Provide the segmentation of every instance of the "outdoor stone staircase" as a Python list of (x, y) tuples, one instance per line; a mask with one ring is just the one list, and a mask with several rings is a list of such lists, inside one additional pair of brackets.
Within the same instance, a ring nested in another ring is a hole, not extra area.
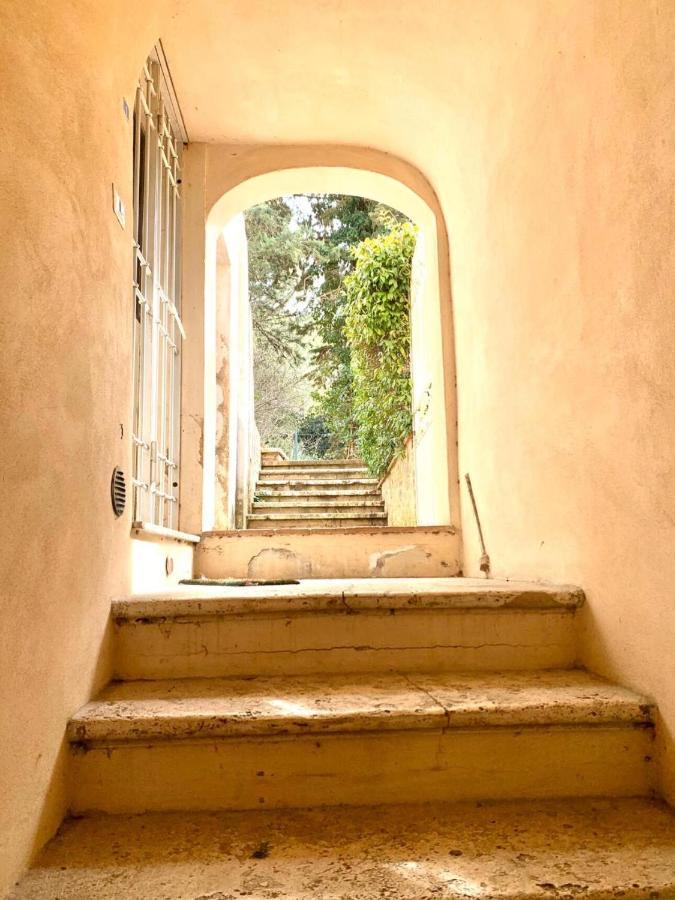
[(269, 460), (263, 455), (263, 462), (255, 492), (251, 513), (247, 517), (247, 529), (284, 528), (328, 528), (387, 525), (387, 516), (378, 483), (359, 460), (329, 460), (311, 461)]
[[(17, 898), (79, 897), (262, 898), (390, 898), (675, 896), (675, 822), (666, 808), (653, 801), (653, 710), (649, 700), (577, 667), (576, 621), (585, 596), (575, 587), (451, 578), (319, 579), (274, 586), (186, 588), (161, 595), (130, 597), (113, 602), (114, 680), (70, 722), (70, 811), (76, 816), (27, 878)], [(76, 866), (63, 865), (69, 853), (86, 857)]]

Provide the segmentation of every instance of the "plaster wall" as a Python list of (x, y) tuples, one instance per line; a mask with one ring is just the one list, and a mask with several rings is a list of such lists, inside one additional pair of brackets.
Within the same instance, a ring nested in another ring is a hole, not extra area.
[[(465, 127), (451, 132), (447, 121), (440, 130), (453, 145), (452, 161), (431, 160), (451, 235), (458, 366), (460, 473), (471, 472), (495, 577), (548, 579), (582, 584), (588, 601), (583, 614), (581, 660), (593, 669), (653, 696), (658, 702), (663, 792), (675, 802), (675, 605), (672, 598), (675, 575), (675, 319), (672, 313), (672, 285), (675, 279), (674, 135), (675, 105), (675, 15), (670, 3), (589, 3), (517, 4), (484, 43), (467, 46), (481, 77), (454, 102)], [(476, 574), (480, 552), (470, 507), (464, 502), (465, 572)], [(509, 52), (507, 35), (518, 49)]]
[(204, 504), (209, 505), (208, 494), (213, 491), (213, 508), (208, 512), (214, 527), (233, 528), (235, 520), (236, 480), (236, 464), (230, 465), (232, 457), (236, 460), (236, 432), (233, 428), (234, 410), (231, 403), (231, 385), (236, 379), (236, 372), (232, 372), (232, 354), (236, 348), (230, 348), (233, 293), (233, 273), (230, 254), (225, 239), (222, 234), (217, 241), (216, 278), (216, 303), (214, 312), (215, 330), (215, 397), (208, 399), (209, 392), (205, 384), (206, 412), (213, 416), (213, 405), (215, 401), (215, 428), (213, 460), (213, 471), (204, 464)]
[[(443, 332), (439, 324), (439, 312), (431, 270), (438, 265), (438, 258), (428, 232), (419, 228), (412, 264), (410, 299), (412, 400), (414, 443), (410, 451), (410, 461), (413, 469), (414, 485), (414, 514), (418, 525), (451, 522), (450, 494), (443, 476), (448, 456), (446, 418), (453, 415), (456, 400), (454, 386), (448, 379), (443, 350)], [(389, 524), (407, 524), (407, 522), (393, 521)], [(453, 426), (451, 436), (456, 432)]]
[[(3, 502), (0, 573), (0, 897), (4, 895), (32, 853), (57, 827), (66, 808), (64, 733), (68, 719), (107, 678), (110, 668), (106, 636), (111, 597), (129, 591), (131, 574), (131, 509), (115, 520), (110, 503), (110, 478), (115, 464), (130, 472), (132, 276), (132, 206), (131, 125), (121, 109), (124, 96), (131, 107), (138, 73), (155, 40), (157, 23), (150, 2), (131, 42), (128, 38), (129, 3), (85, 4), (41, 2), (1, 4), (0, 53), (2, 103), (0, 173), (2, 349), (0, 356), (0, 466)], [(123, 230), (112, 212), (113, 181), (127, 206), (127, 226)], [(116, 65), (101, 67), (101, 61), (113, 59)]]
[[(233, 528), (241, 524), (260, 467), (260, 450), (254, 410), (252, 324), (248, 290), (248, 257), (244, 218), (239, 214), (208, 235), (206, 243), (206, 294), (203, 310), (204, 347), (192, 347), (190, 364), (203, 369), (203, 410), (195, 411), (194, 417), (203, 421), (202, 456), (189, 455), (182, 466), (192, 482), (192, 473), (203, 466), (201, 495), (191, 497), (201, 509), (201, 530)], [(200, 509), (190, 510), (184, 504), (183, 515), (197, 518)]]
[(132, 593), (143, 593), (176, 588), (182, 579), (191, 578), (193, 574), (193, 543), (162, 538), (141, 536), (131, 541), (131, 565), (132, 573), (130, 589)]
[(239, 214), (231, 220), (225, 228), (226, 239), (232, 234), (233, 293), (236, 298), (239, 311), (236, 339), (238, 364), (236, 378), (231, 379), (229, 386), (232, 406), (236, 407), (237, 417), (236, 421), (237, 447), (235, 521), (236, 527), (244, 528), (260, 466), (260, 443), (255, 419), (252, 315), (249, 300), (248, 275), (248, 251), (243, 214)]
[(394, 458), (390, 464), (381, 482), (381, 491), (387, 513), (387, 522), (389, 526), (413, 526), (417, 524), (416, 517), (415, 451), (412, 433), (406, 441), (403, 454)]

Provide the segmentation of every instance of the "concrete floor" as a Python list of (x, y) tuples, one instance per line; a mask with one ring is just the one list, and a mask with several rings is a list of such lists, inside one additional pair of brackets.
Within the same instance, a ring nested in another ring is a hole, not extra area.
[(130, 817), (98, 817), (67, 821), (11, 896), (12, 900), (223, 900), (290, 898), (294, 900), (437, 900), (441, 898), (603, 898), (675, 898), (675, 813), (657, 802), (640, 800), (561, 801), (410, 806), (245, 813), (148, 814)]

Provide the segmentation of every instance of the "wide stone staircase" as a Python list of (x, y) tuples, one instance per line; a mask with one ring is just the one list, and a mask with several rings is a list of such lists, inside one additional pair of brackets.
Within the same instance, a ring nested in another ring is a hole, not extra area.
[(112, 605), (114, 680), (69, 722), (71, 819), (18, 888), (16, 898), (181, 898), (185, 900), (414, 898), (675, 897), (675, 822), (670, 811), (654, 799), (654, 711), (648, 699), (577, 667), (577, 620), (585, 598), (577, 587), (436, 577), (312, 579), (284, 585), (185, 588), (167, 593), (118, 599)]
[(263, 454), (263, 462), (255, 492), (251, 511), (247, 517), (247, 529), (292, 528), (331, 528), (387, 525), (387, 516), (377, 479), (372, 477), (361, 461), (348, 459), (342, 460), (296, 461), (277, 459), (271, 461)]

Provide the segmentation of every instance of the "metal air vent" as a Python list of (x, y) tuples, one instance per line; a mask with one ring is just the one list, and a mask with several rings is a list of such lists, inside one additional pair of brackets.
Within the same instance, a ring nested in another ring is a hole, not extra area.
[(119, 467), (115, 467), (113, 471), (111, 482), (111, 498), (113, 510), (116, 517), (120, 517), (124, 512), (126, 504), (126, 482), (124, 473)]

